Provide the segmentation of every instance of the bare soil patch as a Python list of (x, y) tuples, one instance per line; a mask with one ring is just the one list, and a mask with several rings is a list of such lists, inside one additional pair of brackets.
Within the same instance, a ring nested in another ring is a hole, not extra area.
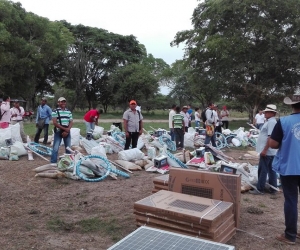
[[(153, 187), (153, 177), (160, 175), (143, 171), (134, 172), (129, 180), (119, 177), (117, 181), (107, 178), (101, 182), (95, 183), (62, 179), (34, 178), (33, 168), (46, 164), (45, 160), (34, 156), (35, 161), (28, 161), (26, 157), (21, 157), (19, 161), (0, 161), (0, 239), (1, 249), (37, 249), (41, 250), (60, 249), (78, 249), (92, 250), (106, 249), (136, 229), (133, 207), (134, 202), (151, 195)], [(293, 247), (286, 245), (275, 240), (275, 236), (284, 231), (283, 200), (283, 194), (272, 196), (268, 194), (262, 195), (253, 195), (243, 192), (241, 200), (241, 230), (227, 243), (235, 246), (238, 250), (247, 249), (300, 249), (300, 241)], [(246, 162), (237, 158), (246, 152), (241, 150), (227, 149), (225, 153), (235, 158), (237, 162)], [(115, 159), (117, 155), (109, 155), (109, 159)]]

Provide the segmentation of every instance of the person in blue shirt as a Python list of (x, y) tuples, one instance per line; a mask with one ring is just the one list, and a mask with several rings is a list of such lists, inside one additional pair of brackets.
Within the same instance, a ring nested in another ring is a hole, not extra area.
[(291, 115), (281, 117), (275, 126), (271, 135), (269, 142), (270, 147), (278, 150), (274, 158), (272, 165), (273, 170), (280, 175), (281, 184), (285, 200), (284, 203), (285, 232), (275, 237), (276, 239), (290, 245), (295, 245), (296, 238), (300, 238), (300, 233), (297, 234), (298, 207), (297, 209), (300, 184), (300, 106), (300, 95), (293, 95), (291, 98), (287, 96), (284, 100), (284, 104), (291, 105), (293, 111)]
[(189, 115), (189, 120), (188, 127), (191, 127), (191, 122), (193, 119), (193, 109), (192, 109), (190, 104), (186, 107), (188, 108), (187, 112)]
[[(51, 116), (52, 112), (51, 108), (47, 105), (47, 100), (44, 96), (41, 100), (41, 105), (39, 105), (37, 109), (36, 122), (36, 129), (37, 127), (36, 133), (34, 138), (34, 142), (39, 143), (40, 133), (41, 135), (42, 130), (44, 130), (44, 137), (43, 144), (46, 145), (48, 141), (48, 136), (49, 124), (52, 118)], [(39, 125), (42, 124), (38, 122), (41, 120), (44, 120), (44, 125), (42, 126)]]

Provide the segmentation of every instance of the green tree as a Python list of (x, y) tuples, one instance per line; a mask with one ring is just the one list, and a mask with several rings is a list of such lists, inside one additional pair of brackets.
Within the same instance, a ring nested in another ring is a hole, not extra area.
[(35, 105), (35, 95), (52, 92), (53, 82), (59, 77), (60, 71), (59, 63), (62, 56), (67, 51), (68, 45), (72, 39), (72, 35), (62, 24), (55, 22), (50, 22), (48, 19), (40, 17), (23, 9), (20, 3), (14, 3), (4, 0), (0, 0), (0, 54), (1, 58), (0, 63), (0, 83), (1, 89), (13, 97), (22, 97), (26, 100), (31, 100), (31, 105)]
[(67, 82), (66, 80), (66, 87), (75, 90), (75, 98), (73, 101), (71, 109), (73, 109), (81, 98), (85, 96), (88, 102), (89, 108), (91, 108), (92, 104), (100, 100), (106, 108), (111, 98), (108, 99), (110, 90), (107, 85), (108, 75), (117, 67), (133, 62), (139, 61), (143, 53), (142, 48), (134, 36), (124, 36), (117, 34), (111, 33), (103, 29), (89, 27), (81, 25), (77, 25), (73, 26), (66, 22), (62, 21), (66, 27), (68, 27), (73, 34), (76, 40), (69, 48), (69, 53), (65, 61)]
[(250, 119), (258, 108), (272, 102), (282, 101), (282, 97), (286, 94), (292, 93), (299, 85), (300, 76), (299, 71), (300, 55), (299, 51), (300, 11), (300, 2), (296, 0), (283, 1), (279, 0), (207, 0), (198, 5), (193, 14), (192, 18), (193, 30), (178, 32), (172, 44), (186, 43), (186, 57), (195, 75), (199, 75), (202, 81), (216, 90), (216, 92), (221, 92), (223, 98), (231, 99), (243, 105), (248, 110)]
[(125, 110), (128, 105), (128, 102), (132, 99), (137, 100), (138, 104), (145, 106), (144, 104), (158, 92), (159, 86), (159, 80), (152, 72), (152, 68), (140, 63), (136, 63), (134, 64), (129, 64), (125, 66), (118, 68), (110, 77), (110, 85), (113, 86), (112, 91), (114, 95), (114, 101), (119, 104), (122, 105), (124, 110)]

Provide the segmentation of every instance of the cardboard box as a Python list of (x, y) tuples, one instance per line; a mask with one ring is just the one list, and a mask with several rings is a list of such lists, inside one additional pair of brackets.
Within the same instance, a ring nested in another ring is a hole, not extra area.
[(153, 217), (145, 215), (146, 216), (140, 215), (136, 215), (136, 221), (139, 222), (143, 223), (146, 225), (155, 225), (178, 230), (184, 231), (201, 236), (207, 239), (213, 239), (211, 240), (222, 238), (230, 231), (235, 227), (235, 222), (233, 218), (233, 214), (232, 216), (213, 231), (211, 232), (208, 230), (200, 230), (200, 229), (189, 226), (185, 226), (181, 224), (177, 223), (175, 223), (158, 218)]
[(233, 212), (233, 204), (230, 202), (215, 200), (178, 193), (162, 190), (134, 203), (134, 210), (141, 212), (148, 212), (165, 216), (169, 218), (173, 218), (186, 221), (192, 223), (203, 225), (207, 225), (208, 227), (212, 227), (217, 226), (223, 223)]
[[(196, 234), (191, 233), (184, 231), (169, 228), (161, 227), (163, 226), (151, 225), (147, 224), (147, 226), (158, 229), (163, 230), (169, 231), (170, 232), (177, 233), (185, 235), (194, 237), (201, 238), (208, 240), (209, 239), (200, 236)], [(229, 241), (236, 233), (236, 229), (233, 225), (233, 228), (225, 235), (221, 238), (216, 240), (209, 240), (221, 243), (225, 243)], [(136, 222), (136, 225), (139, 226), (144, 226), (146, 225), (142, 222)]]
[(154, 184), (156, 183), (160, 185), (163, 185), (168, 186), (169, 176), (169, 174), (164, 174), (166, 175), (163, 175), (153, 178), (153, 182)]
[(137, 216), (143, 216), (149, 218), (158, 219), (169, 223), (176, 224), (177, 224), (184, 228), (192, 228), (198, 231), (203, 231), (211, 233), (214, 232), (220, 228), (223, 224), (230, 223), (230, 221), (233, 221), (235, 223), (233, 214), (228, 217), (224, 222), (219, 225), (211, 226), (195, 223), (185, 222), (187, 221), (176, 218), (173, 218), (167, 217), (161, 214), (156, 215), (156, 214), (151, 213), (147, 212), (143, 212), (137, 211), (135, 209), (134, 214)]
[(241, 176), (221, 173), (201, 171), (196, 170), (175, 168), (171, 168), (169, 174), (169, 191), (193, 195), (195, 196), (224, 201), (228, 202), (232, 202), (234, 205), (234, 210), (236, 225), (236, 227), (239, 227), (240, 215), (241, 186)]

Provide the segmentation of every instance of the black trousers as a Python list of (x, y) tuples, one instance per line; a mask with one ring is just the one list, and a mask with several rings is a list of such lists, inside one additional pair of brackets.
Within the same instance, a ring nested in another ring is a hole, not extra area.
[(223, 128), (228, 129), (229, 122), (227, 121), (222, 121), (223, 125), (222, 124)]
[(175, 136), (176, 148), (184, 148), (184, 133), (183, 129), (177, 128), (174, 129)]
[(136, 148), (137, 146), (137, 144), (139, 136), (139, 132), (128, 132), (129, 136), (127, 138), (126, 136), (126, 141), (124, 150), (130, 149), (129, 148), (131, 143), (132, 147), (132, 148)]
[(44, 130), (44, 137), (43, 144), (47, 144), (48, 138), (48, 134), (49, 124), (45, 124), (43, 128), (44, 129), (41, 129), (37, 128), (36, 133), (34, 138), (34, 142), (39, 143), (39, 140), (41, 132)]

